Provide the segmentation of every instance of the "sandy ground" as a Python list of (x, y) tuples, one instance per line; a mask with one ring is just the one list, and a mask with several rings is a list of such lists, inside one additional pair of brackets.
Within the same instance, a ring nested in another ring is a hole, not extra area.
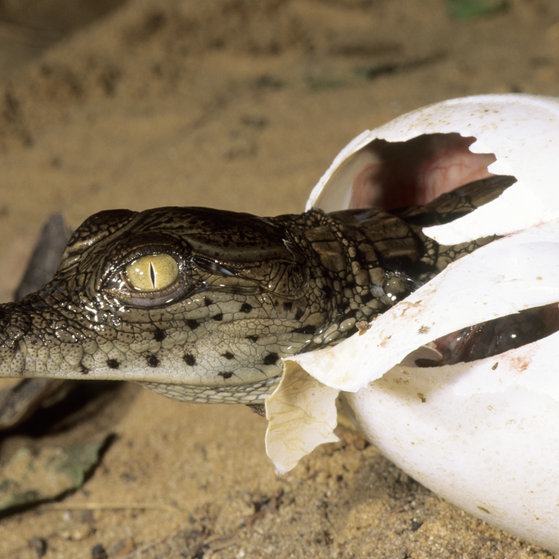
[[(74, 226), (94, 211), (111, 207), (144, 208), (157, 205), (203, 205), (268, 214), (301, 210), (308, 192), (339, 148), (357, 133), (422, 104), (471, 93), (519, 91), (557, 95), (559, 87), (559, 4), (553, 0), (509, 1), (506, 11), (472, 20), (452, 19), (442, 1), (403, 2), (352, 0), (216, 0), (209, 2), (134, 0), (123, 2), (43, 0), (34, 2), (2, 2), (0, 29), (0, 295), (7, 300), (17, 282), (43, 219), (60, 210)], [(551, 555), (485, 525), (445, 503), (397, 469), (355, 433), (343, 430), (341, 443), (317, 450), (285, 478), (277, 478), (263, 451), (264, 420), (243, 407), (190, 405), (173, 402), (133, 386), (123, 386), (88, 415), (83, 434), (111, 429), (117, 437), (84, 487), (61, 502), (0, 520), (0, 558), (103, 558), (103, 548), (110, 558), (327, 558), (543, 558)], [(71, 435), (61, 430), (46, 437), (52, 443)], [(2, 443), (8, 453), (23, 434)]]

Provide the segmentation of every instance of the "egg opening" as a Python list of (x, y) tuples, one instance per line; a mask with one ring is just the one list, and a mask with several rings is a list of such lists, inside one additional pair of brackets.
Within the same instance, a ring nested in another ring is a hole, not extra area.
[(355, 156), (362, 161), (362, 169), (354, 171), (350, 204), (351, 208), (375, 207), (387, 210), (425, 204), (444, 193), (449, 192), (464, 184), (491, 176), (487, 167), (496, 160), (495, 155), (490, 153), (479, 154), (471, 152), (469, 148), (476, 140), (472, 137), (464, 137), (457, 133), (442, 134), (442, 133), (422, 135), (403, 142), (390, 142), (377, 138), (363, 148), (362, 153)]
[(323, 176), (324, 188), (312, 203), (329, 211), (341, 203), (340, 194), (344, 191), (344, 205), (352, 209), (375, 208), (390, 211), (404, 207), (423, 205), (444, 194), (468, 183), (493, 176), (488, 167), (497, 160), (494, 153), (475, 153), (469, 149), (478, 140), (474, 137), (452, 132), (423, 134), (404, 141), (388, 141), (379, 137), (368, 142), (341, 162), (330, 175)]

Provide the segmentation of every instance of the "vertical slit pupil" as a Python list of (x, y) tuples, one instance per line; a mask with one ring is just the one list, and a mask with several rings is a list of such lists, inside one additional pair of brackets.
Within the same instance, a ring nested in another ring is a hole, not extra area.
[(150, 261), (149, 264), (149, 273), (151, 282), (154, 289), (156, 288), (156, 273), (155, 268), (153, 264), (154, 263)]

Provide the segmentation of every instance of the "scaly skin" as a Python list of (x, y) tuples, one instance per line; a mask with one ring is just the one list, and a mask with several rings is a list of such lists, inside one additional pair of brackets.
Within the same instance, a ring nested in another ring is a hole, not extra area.
[[(423, 226), (453, 220), (497, 196), (515, 180), (510, 177), (492, 177), (465, 186), (424, 206), (390, 213), (374, 210), (350, 210), (326, 214), (318, 210), (269, 218), (202, 208), (161, 208), (138, 212), (119, 210), (102, 212), (89, 218), (72, 236), (55, 277), (42, 289), (18, 302), (0, 305), (0, 376), (133, 380), (171, 396), (184, 400), (259, 403), (272, 389), (282, 371), (281, 358), (338, 343), (441, 271), (451, 262), (493, 239), (486, 239), (451, 247), (440, 246), (422, 233)], [(130, 268), (147, 255), (149, 262), (145, 276), (156, 284), (152, 289), (137, 288)], [(171, 262), (171, 280), (166, 280), (154, 255), (164, 255), (164, 262)]]

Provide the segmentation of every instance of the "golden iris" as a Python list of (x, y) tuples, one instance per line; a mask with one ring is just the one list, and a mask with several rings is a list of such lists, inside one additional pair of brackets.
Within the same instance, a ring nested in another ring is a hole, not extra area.
[(177, 261), (171, 255), (164, 253), (146, 255), (140, 257), (128, 264), (125, 271), (128, 282), (131, 287), (139, 291), (150, 292), (158, 291), (166, 288), (174, 283), (178, 276), (179, 272)]

